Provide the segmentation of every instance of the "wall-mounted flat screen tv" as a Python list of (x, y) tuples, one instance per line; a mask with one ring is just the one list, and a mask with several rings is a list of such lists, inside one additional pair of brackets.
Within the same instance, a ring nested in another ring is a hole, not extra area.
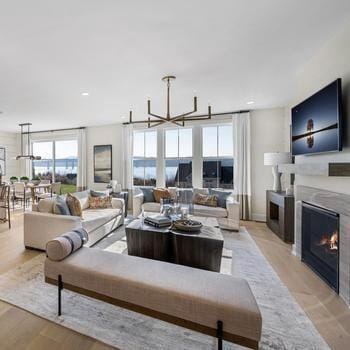
[(341, 79), (337, 79), (292, 109), (291, 151), (293, 155), (301, 155), (317, 153), (340, 151), (342, 148), (342, 117), (341, 94)]

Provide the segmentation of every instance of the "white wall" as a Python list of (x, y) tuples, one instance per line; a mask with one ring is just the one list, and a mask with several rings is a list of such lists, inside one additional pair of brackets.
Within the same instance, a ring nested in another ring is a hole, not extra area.
[(86, 128), (87, 157), (87, 176), (88, 188), (93, 189), (106, 189), (106, 184), (94, 183), (93, 170), (93, 151), (94, 145), (112, 145), (112, 177), (120, 183), (122, 182), (123, 175), (122, 140), (122, 124), (114, 124), (110, 125), (91, 127)]
[(285, 108), (274, 108), (276, 109), (253, 110), (251, 113), (251, 131), (252, 173), (252, 215), (254, 220), (261, 221), (266, 221), (266, 189), (272, 189), (273, 180), (272, 173), (272, 168), (268, 166), (264, 166), (264, 152), (271, 152), (284, 151), (285, 145)]
[[(344, 136), (345, 146), (342, 152), (338, 153), (331, 153), (322, 155), (296, 156), (296, 163), (313, 163), (331, 162), (350, 162), (350, 98), (350, 25), (344, 28), (318, 51), (309, 62), (306, 63), (298, 73), (295, 82), (296, 86), (295, 95), (291, 105), (292, 107), (337, 78), (342, 78), (345, 127), (346, 131)], [(328, 177), (296, 176), (295, 183), (329, 190), (339, 192), (350, 194), (350, 178)], [(286, 127), (289, 126), (291, 119), (290, 108), (288, 108), (286, 115)]]
[(2, 132), (0, 130), (0, 146), (5, 147), (6, 149), (6, 176), (3, 177), (3, 180), (8, 180), (12, 176), (21, 176), (18, 172), (18, 161), (15, 160), (15, 158), (19, 153), (19, 144), (18, 140), (17, 135), (16, 133)]

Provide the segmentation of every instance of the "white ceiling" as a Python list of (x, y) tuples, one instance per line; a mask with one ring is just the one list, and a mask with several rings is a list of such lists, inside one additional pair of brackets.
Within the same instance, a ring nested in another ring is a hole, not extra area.
[[(0, 130), (18, 131), (17, 123), (32, 121), (34, 130), (93, 125), (121, 122), (132, 105), (136, 117), (144, 119), (146, 110), (146, 97), (151, 95), (155, 113), (162, 113), (165, 107), (164, 100), (165, 85), (160, 80), (163, 75), (174, 74), (179, 78), (174, 82), (173, 106), (174, 113), (191, 109), (193, 89), (198, 92), (200, 112), (205, 111), (208, 101), (213, 105), (213, 113), (248, 108), (246, 101), (255, 100), (254, 108), (285, 106), (293, 91), (293, 76), (307, 59), (346, 23), (350, 14), (350, 0), (176, 0), (123, 0), (0, 0), (0, 112)], [(89, 96), (80, 96), (85, 91), (89, 92)]]

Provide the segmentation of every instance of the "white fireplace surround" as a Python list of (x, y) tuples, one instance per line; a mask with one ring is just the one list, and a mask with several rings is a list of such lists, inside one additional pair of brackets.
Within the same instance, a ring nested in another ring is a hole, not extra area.
[(301, 258), (302, 239), (301, 235), (302, 207), (302, 201), (306, 202), (335, 212), (339, 214), (339, 229), (340, 233), (339, 250), (339, 295), (349, 307), (350, 305), (350, 195), (343, 194), (305, 186), (296, 185), (295, 190), (295, 243), (293, 246), (293, 253)]

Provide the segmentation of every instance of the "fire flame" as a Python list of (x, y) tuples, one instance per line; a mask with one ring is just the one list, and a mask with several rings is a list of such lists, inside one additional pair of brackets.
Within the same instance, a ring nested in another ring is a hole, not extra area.
[(337, 250), (338, 248), (338, 232), (336, 231), (335, 230), (329, 239), (329, 236), (327, 235), (323, 235), (319, 243), (319, 245), (328, 245), (330, 250)]

